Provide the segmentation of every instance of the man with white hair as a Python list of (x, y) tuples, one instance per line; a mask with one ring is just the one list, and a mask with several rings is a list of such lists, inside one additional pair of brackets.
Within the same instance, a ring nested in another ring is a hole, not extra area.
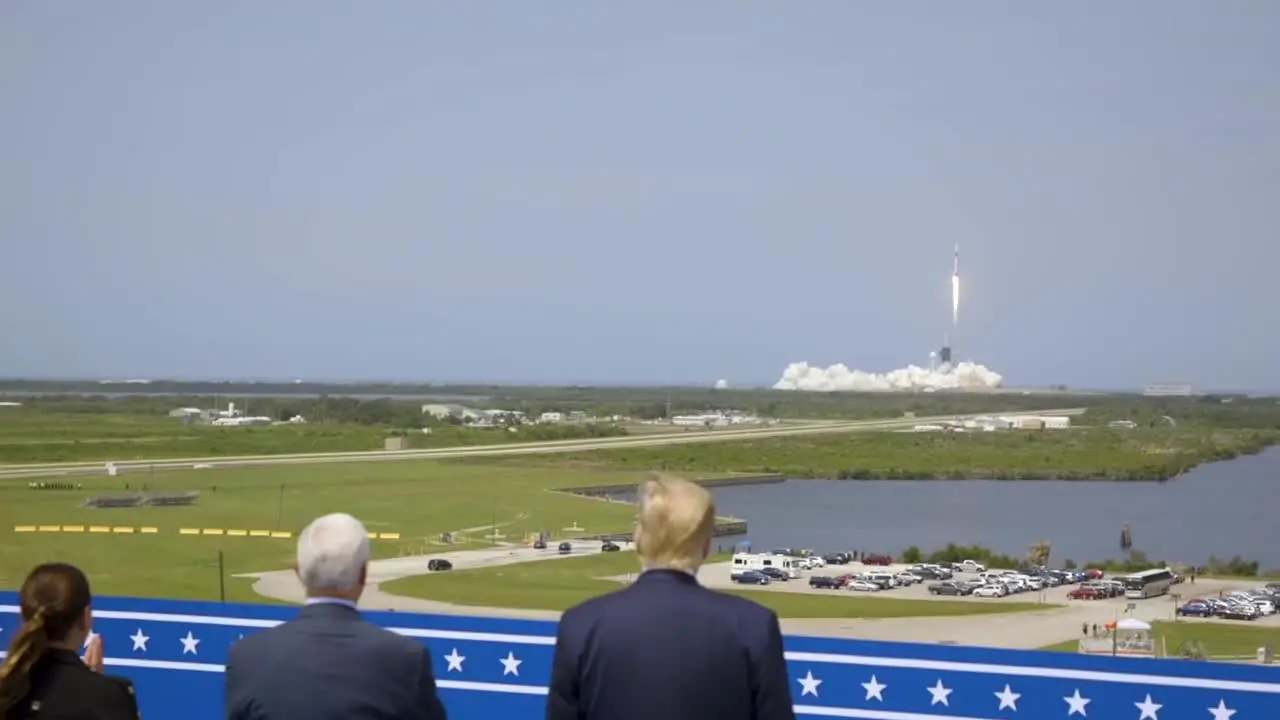
[(565, 612), (560, 621), (546, 709), (547, 720), (795, 720), (779, 622), (774, 612), (741, 597), (710, 590), (699, 585), (696, 573), (710, 552), (716, 510), (709, 493), (699, 485), (679, 478), (655, 474), (639, 488), (635, 546), (644, 570), (631, 586), (586, 602)]
[(408, 720), (446, 720), (446, 711), (439, 700), (430, 655), (425, 645), (362, 620), (357, 605), (366, 583), (370, 551), (366, 528), (352, 515), (337, 513), (317, 518), (301, 532), (298, 542), (295, 570), (307, 594), (306, 605), (294, 620), (247, 637), (232, 646), (225, 671), (227, 720), (354, 720), (364, 718)]

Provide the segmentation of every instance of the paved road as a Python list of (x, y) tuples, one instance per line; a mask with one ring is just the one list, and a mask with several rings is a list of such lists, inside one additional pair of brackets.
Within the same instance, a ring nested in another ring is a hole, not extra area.
[[(191, 468), (196, 465), (219, 468), (269, 465), (374, 462), (576, 452), (600, 449), (743, 440), (768, 437), (894, 429), (954, 420), (956, 415), (883, 420), (823, 422), (740, 429), (726, 429), (581, 440), (550, 441), (416, 450), (241, 456), (118, 461), (114, 463), (119, 472)], [(0, 465), (0, 479), (99, 475), (105, 472), (103, 461), (41, 464)], [(1000, 413), (1004, 416), (1074, 416), (1085, 412), (1083, 407), (1021, 413)]]

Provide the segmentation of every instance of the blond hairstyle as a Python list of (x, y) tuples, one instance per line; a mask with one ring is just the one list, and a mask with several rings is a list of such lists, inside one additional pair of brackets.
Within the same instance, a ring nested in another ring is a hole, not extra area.
[(682, 478), (655, 473), (638, 488), (638, 509), (635, 536), (636, 550), (646, 568), (655, 569), (659, 568), (695, 571), (703, 561), (714, 527), (715, 507), (710, 493), (699, 485)]

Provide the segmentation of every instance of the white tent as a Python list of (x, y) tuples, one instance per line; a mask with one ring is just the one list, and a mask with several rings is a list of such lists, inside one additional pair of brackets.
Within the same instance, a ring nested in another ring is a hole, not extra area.
[(1153, 627), (1148, 623), (1135, 618), (1125, 618), (1116, 625), (1116, 630), (1133, 631), (1150, 631)]

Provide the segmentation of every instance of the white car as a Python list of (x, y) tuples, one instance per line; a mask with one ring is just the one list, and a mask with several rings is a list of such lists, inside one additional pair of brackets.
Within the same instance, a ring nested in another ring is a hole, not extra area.
[(967, 559), (953, 566), (957, 570), (966, 572), (981, 573), (986, 572), (986, 566), (973, 560)]
[(894, 576), (895, 582), (901, 586), (910, 586), (918, 583), (922, 581), (921, 577), (907, 572), (903, 572)]
[(810, 556), (806, 558), (809, 569), (826, 567), (827, 564), (824, 558), (817, 556)]
[(986, 585), (976, 589), (972, 594), (976, 597), (982, 597), (994, 598), (1006, 596), (1007, 592), (1003, 586), (997, 585)]
[(846, 585), (847, 589), (851, 591), (872, 592), (880, 590), (880, 586), (878, 584), (864, 580), (852, 580)]

